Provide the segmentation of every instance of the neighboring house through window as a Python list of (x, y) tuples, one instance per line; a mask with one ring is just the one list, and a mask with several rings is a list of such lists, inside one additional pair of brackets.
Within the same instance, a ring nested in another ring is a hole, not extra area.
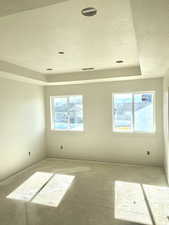
[(113, 94), (113, 131), (122, 132), (143, 132), (150, 133), (155, 131), (155, 110), (154, 104), (155, 92), (150, 92), (128, 93), (117, 93)]
[(83, 120), (83, 96), (79, 95), (77, 96), (52, 96), (51, 99), (51, 129), (54, 130), (62, 130), (79, 131), (83, 131), (84, 127)]

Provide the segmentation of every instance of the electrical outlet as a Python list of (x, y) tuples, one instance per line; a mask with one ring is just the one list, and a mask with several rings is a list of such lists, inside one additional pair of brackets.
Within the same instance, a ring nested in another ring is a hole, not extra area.
[(59, 147), (60, 150), (63, 150), (64, 148), (63, 144), (62, 146), (61, 144)]
[(150, 154), (150, 151), (146, 151), (146, 153), (149, 157)]

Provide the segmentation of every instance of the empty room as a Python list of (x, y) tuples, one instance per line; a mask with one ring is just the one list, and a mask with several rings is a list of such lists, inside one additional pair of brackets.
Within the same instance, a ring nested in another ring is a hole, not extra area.
[(12, 0), (0, 0), (0, 7), (0, 225), (162, 225), (169, 225), (169, 69), (169, 0)]

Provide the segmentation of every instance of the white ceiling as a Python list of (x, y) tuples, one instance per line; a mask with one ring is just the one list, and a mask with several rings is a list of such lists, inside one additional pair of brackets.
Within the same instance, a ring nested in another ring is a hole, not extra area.
[(164, 75), (169, 68), (169, 0), (131, 0), (132, 11), (133, 15), (133, 20), (135, 28), (138, 47), (139, 58), (140, 62), (141, 70), (143, 75), (148, 76), (156, 75), (157, 76)]
[(0, 2), (0, 17), (9, 15), (24, 11), (38, 8), (43, 7), (54, 4), (65, 1), (69, 1), (67, 0), (4, 0)]
[[(80, 74), (81, 68), (88, 67), (95, 67), (94, 78), (99, 70), (98, 76), (102, 78), (101, 71), (104, 71), (103, 76), (106, 76), (106, 70), (108, 77), (115, 76), (117, 70), (118, 77), (121, 70), (126, 75), (129, 70), (129, 75), (141, 75), (146, 78), (148, 77), (161, 76), (169, 69), (168, 61), (169, 55), (169, 20), (168, 15), (169, 7), (168, 0), (91, 0), (35, 0), (14, 0), (6, 0), (0, 3), (0, 70), (7, 70), (8, 66), (11, 68), (17, 67), (15, 74), (19, 67), (27, 73), (33, 72), (33, 76), (45, 75), (48, 81), (51, 74), (57, 81), (57, 73), (59, 76), (59, 81), (64, 72), (64, 77), (75, 72), (77, 78)], [(93, 17), (85, 17), (81, 15), (81, 10), (86, 7), (95, 7), (98, 11), (97, 15)], [(118, 64), (114, 62), (117, 60), (124, 60), (124, 64)], [(81, 72), (82, 77), (88, 76), (89, 72)], [(59, 55), (58, 51), (64, 51), (65, 55)], [(53, 68), (53, 71), (46, 71), (47, 68)]]
[[(16, 14), (12, 16), (4, 17), (0, 19), (0, 29), (1, 33), (0, 50), (0, 59), (12, 63), (43, 73), (46, 73), (46, 68), (54, 68), (53, 73), (60, 73), (78, 71), (84, 67), (95, 67), (96, 69), (117, 68), (115, 67), (138, 65), (137, 48), (129, 1), (125, 0), (93, 0), (92, 5), (97, 8), (98, 12), (97, 16), (89, 18), (81, 15), (81, 10), (86, 7), (91, 5), (91, 1), (77, 0), (68, 0), (51, 6)], [(118, 65), (114, 62), (120, 59), (124, 60), (124, 65)], [(65, 55), (57, 55), (58, 51), (64, 51)]]

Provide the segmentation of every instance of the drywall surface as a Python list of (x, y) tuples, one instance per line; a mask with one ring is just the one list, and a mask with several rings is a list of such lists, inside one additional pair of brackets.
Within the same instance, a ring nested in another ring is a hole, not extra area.
[(14, 173), (28, 166), (41, 159), (45, 157), (45, 119), (44, 96), (44, 92), (43, 87), (38, 86), (10, 80), (0, 78), (0, 180), (1, 180)]
[(167, 178), (169, 183), (169, 129), (168, 131), (169, 125), (169, 75), (167, 76), (165, 76), (163, 80), (163, 91), (164, 99), (163, 110), (164, 126), (164, 140), (165, 152), (165, 156), (164, 160), (165, 164), (165, 168), (167, 176)]
[[(51, 86), (45, 87), (46, 103), (47, 134), (47, 148), (49, 157), (65, 158), (82, 159), (103, 161), (118, 162), (153, 165), (163, 165), (163, 131), (162, 108), (163, 104), (162, 93), (162, 78), (156, 79), (136, 80), (105, 83), (85, 84), (77, 85)], [(125, 92), (150, 91), (152, 90), (156, 91), (156, 103), (155, 107), (156, 111), (156, 132), (153, 134), (112, 133), (112, 92)], [(50, 126), (50, 96), (69, 95), (77, 95), (79, 94), (84, 96), (84, 132), (68, 131), (51, 131)], [(64, 145), (64, 149), (59, 149), (60, 145)], [(151, 154), (148, 156), (145, 151), (150, 151)]]

